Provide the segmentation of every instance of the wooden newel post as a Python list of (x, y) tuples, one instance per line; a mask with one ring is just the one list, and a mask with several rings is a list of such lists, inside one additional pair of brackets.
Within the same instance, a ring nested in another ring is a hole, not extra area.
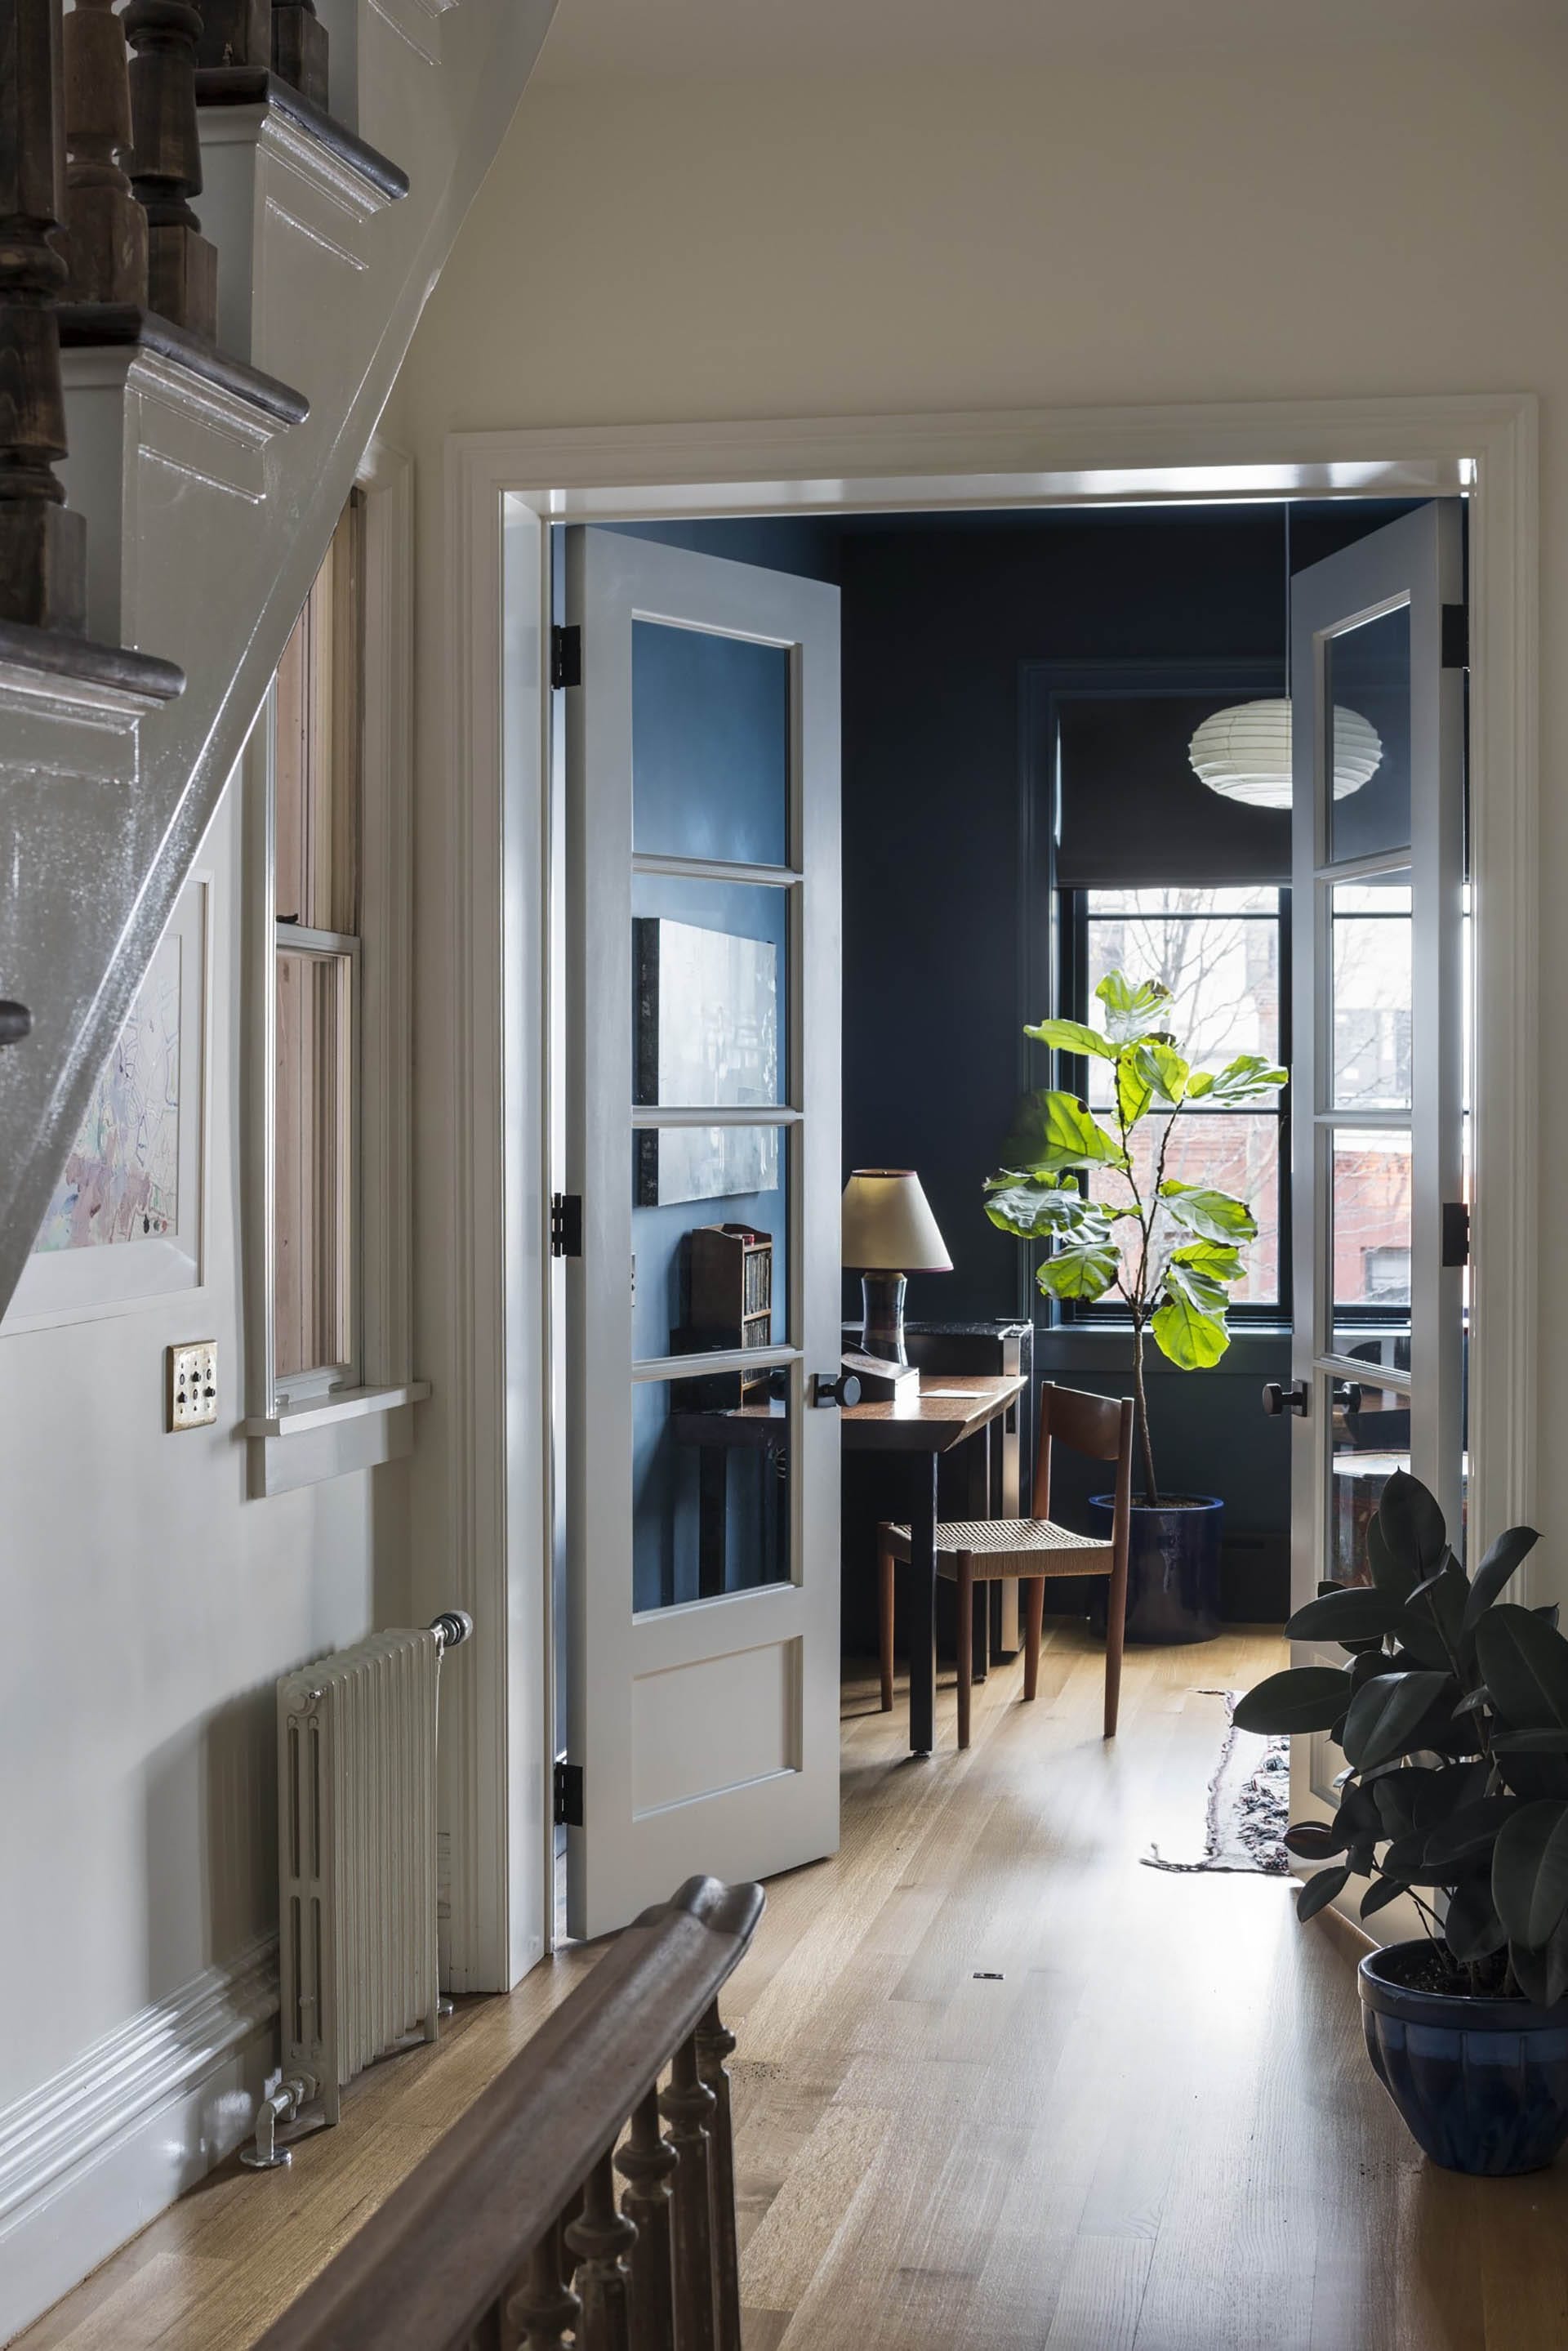
[(146, 307), (148, 299), (148, 229), (146, 214), (133, 192), (125, 166), (132, 142), (128, 57), (123, 25), (112, 0), (78, 0), (64, 24), (67, 147), (68, 158), (67, 235), (62, 245), (67, 259), (67, 300)]
[(695, 2035), (700, 2077), (714, 2096), (715, 2109), (711, 2126), (710, 2161), (713, 2225), (712, 2266), (718, 2351), (742, 2351), (730, 2075), (725, 2062), (737, 2046), (735, 2037), (722, 2023), (716, 2000), (704, 2014)]
[(81, 634), (86, 623), (86, 519), (67, 508), (54, 465), (67, 453), (57, 304), (66, 268), (50, 238), (64, 213), (64, 152), (59, 0), (0, 0), (0, 620)]
[(700, 2076), (695, 2036), (683, 2043), (674, 2056), (671, 2083), (661, 2099), (662, 2112), (670, 2125), (670, 2139), (679, 2158), (675, 2195), (675, 2262), (680, 2351), (715, 2351), (716, 2335), (713, 2289), (710, 2125), (716, 2107), (713, 2095)]
[(272, 23), (272, 68), (276, 74), (325, 112), (328, 102), (328, 35), (317, 16), (314, 0), (275, 0)]
[(207, 68), (271, 68), (273, 0), (204, 0), (202, 30), (198, 49), (198, 65)]
[(201, 10), (187, 0), (131, 0), (123, 18), (132, 54), (130, 75), (133, 132), (131, 180), (148, 217), (151, 309), (212, 343), (217, 331), (217, 256), (188, 201), (202, 188), (202, 166), (194, 76), (202, 24)]

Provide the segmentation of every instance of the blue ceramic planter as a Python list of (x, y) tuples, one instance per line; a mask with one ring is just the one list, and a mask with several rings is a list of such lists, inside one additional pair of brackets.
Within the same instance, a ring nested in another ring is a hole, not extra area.
[(1432, 2161), (1453, 2171), (1502, 2177), (1550, 2166), (1568, 2138), (1568, 2001), (1546, 2011), (1518, 2000), (1474, 1999), (1407, 1990), (1392, 1979), (1389, 1963), (1398, 1952), (1423, 1948), (1406, 1943), (1366, 1956), (1358, 1969), (1366, 2041), (1372, 2063), (1414, 2137)]
[[(1220, 1549), (1224, 1503), (1214, 1498), (1192, 1497), (1182, 1509), (1132, 1507), (1126, 1635), (1129, 1643), (1150, 1645), (1190, 1644), (1213, 1639), (1220, 1629)], [(1090, 1533), (1109, 1538), (1113, 1524), (1114, 1497), (1102, 1495), (1090, 1499)], [(1104, 1632), (1107, 1586), (1102, 1582), (1095, 1585), (1094, 1624)]]

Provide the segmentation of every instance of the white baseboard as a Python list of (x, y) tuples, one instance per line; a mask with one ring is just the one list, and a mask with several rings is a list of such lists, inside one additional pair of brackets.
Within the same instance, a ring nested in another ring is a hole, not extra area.
[(67, 2068), (0, 2113), (0, 2344), (9, 2341), (233, 2150), (250, 2133), (265, 2074), (275, 2064), (275, 2021), (278, 2001), (276, 1938), (268, 1935), (145, 2011), (88, 2049)]

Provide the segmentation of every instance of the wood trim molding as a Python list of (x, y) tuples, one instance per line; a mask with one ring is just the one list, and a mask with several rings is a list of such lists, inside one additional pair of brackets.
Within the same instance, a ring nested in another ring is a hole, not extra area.
[(0, 2112), (0, 2340), (6, 2340), (247, 2137), (254, 2125), (255, 2097), (274, 2052), (269, 2029), (278, 2008), (276, 1936), (270, 1933), (253, 1941), (230, 1961), (213, 1967), (87, 2048), (63, 2071)]
[[(550, 971), (536, 874), (524, 877), (528, 923), (504, 943), (492, 830), (501, 763), (502, 510), (553, 521), (1281, 497), (1284, 496), (1469, 496), (1472, 527), (1471, 772), (1478, 924), (1475, 1229), (1470, 1522), (1483, 1535), (1533, 1516), (1537, 1483), (1538, 967), (1538, 400), (1524, 392), (498, 431), (451, 436), (446, 446), (446, 665), (452, 765), (443, 783), (461, 836), (449, 913), (469, 925), (463, 1010), (449, 1035), (462, 1102), (496, 1080), (488, 1005), (529, 998), (547, 1008)], [(450, 1275), (479, 1322), (468, 1332), (466, 1389), (454, 1399), (450, 1530), (469, 1561), (493, 1500), (509, 1395), (530, 1380), (538, 1406), (528, 1475), (548, 1495), (550, 1425), (541, 1365), (524, 1362), (479, 1292), (476, 1215), (489, 1216), (511, 1179), (529, 1204), (531, 1247), (545, 1209), (537, 1140), (548, 1128), (548, 1091), (541, 1071), (525, 1167), (507, 1177), (502, 1123), (493, 1117), (453, 1135), (452, 1178), (468, 1219)], [(490, 1667), (494, 1701), (462, 1732), (471, 1799), (505, 1778), (505, 1703), (536, 1712), (541, 1775), (554, 1732), (549, 1592), (535, 1561), (520, 1584), (499, 1573), (487, 1596), (513, 1656)], [(547, 1901), (547, 1805), (511, 1780), (505, 1833), (452, 1818), (453, 1869), (486, 1876), (491, 1916), (520, 1896), (516, 1872), (536, 1872)], [(542, 698), (549, 584), (541, 560), (536, 594), (507, 617), (508, 652)], [(515, 1346), (537, 1348), (548, 1305), (537, 1324), (517, 1323)]]
[(1324, 1933), (1340, 1954), (1354, 1968), (1358, 1968), (1362, 1959), (1382, 1948), (1377, 1938), (1345, 1913), (1331, 1904), (1316, 1914), (1316, 1921)]

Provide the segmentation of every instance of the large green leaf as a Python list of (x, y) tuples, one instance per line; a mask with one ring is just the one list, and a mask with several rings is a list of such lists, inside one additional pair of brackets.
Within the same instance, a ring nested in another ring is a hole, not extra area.
[(1428, 1489), (1407, 1472), (1395, 1471), (1385, 1483), (1379, 1501), (1377, 1521), (1381, 1538), (1389, 1554), (1412, 1574), (1414, 1584), (1418, 1584), (1439, 1569), (1447, 1545), (1446, 1529), (1440, 1508)]
[(1171, 991), (1163, 982), (1151, 980), (1134, 985), (1121, 971), (1111, 971), (1100, 981), (1094, 993), (1106, 1008), (1107, 1036), (1117, 1044), (1137, 1041), (1151, 1035), (1164, 1035), (1168, 1029)]
[(1319, 1871), (1303, 1885), (1297, 1902), (1297, 1918), (1305, 1921), (1332, 1902), (1348, 1883), (1352, 1871), (1346, 1865)]
[(1111, 1220), (1105, 1207), (1090, 1201), (1074, 1184), (1012, 1176), (998, 1176), (988, 1180), (984, 1205), (987, 1216), (999, 1228), (1028, 1240), (1060, 1234), (1080, 1237), (1092, 1232), (1108, 1233)]
[(1464, 1614), (1463, 1631), (1473, 1631), (1483, 1614), (1492, 1606), (1520, 1564), (1539, 1539), (1536, 1531), (1521, 1526), (1507, 1530), (1491, 1544), (1475, 1573)]
[(1187, 1185), (1172, 1178), (1161, 1183), (1158, 1197), (1174, 1223), (1203, 1238), (1233, 1245), (1251, 1240), (1257, 1234), (1257, 1223), (1245, 1203), (1216, 1188)]
[(1183, 1249), (1175, 1251), (1166, 1263), (1161, 1279), (1167, 1294), (1185, 1300), (1199, 1314), (1222, 1319), (1230, 1303), (1228, 1286), (1202, 1261)]
[(1540, 2007), (1554, 2007), (1568, 1995), (1568, 1917), (1560, 1922), (1542, 1949), (1529, 1949), (1515, 1942), (1510, 1944), (1510, 1959), (1517, 1979), (1526, 1997)]
[(1438, 1642), (1438, 1653), (1427, 1661), (1438, 1666), (1459, 1655), (1462, 1638), (1462, 1625), (1470, 1588), (1462, 1568), (1452, 1553), (1446, 1551), (1441, 1567), (1413, 1592), (1403, 1614), (1401, 1630), (1407, 1643), (1427, 1654), (1418, 1638), (1418, 1629), (1429, 1628)]
[(1379, 1640), (1397, 1627), (1402, 1611), (1397, 1598), (1370, 1586), (1341, 1586), (1308, 1603), (1293, 1615), (1285, 1628), (1288, 1638), (1315, 1641)]
[(1288, 1082), (1288, 1071), (1256, 1054), (1243, 1054), (1212, 1075), (1211, 1082), (1202, 1091), (1206, 1099), (1214, 1105), (1237, 1103), (1276, 1090)]
[(1455, 1959), (1463, 1964), (1476, 1964), (1501, 1950), (1508, 1938), (1492, 1900), (1489, 1876), (1469, 1878), (1452, 1891), (1443, 1923), (1445, 1938)]
[(1220, 1360), (1230, 1345), (1230, 1333), (1220, 1316), (1202, 1310), (1177, 1289), (1171, 1287), (1154, 1314), (1150, 1326), (1158, 1345), (1168, 1360), (1183, 1370), (1209, 1368)]
[(1500, 1830), (1493, 1853), (1491, 1884), (1493, 1903), (1511, 1940), (1532, 1949), (1544, 1946), (1568, 1908), (1568, 1804), (1550, 1799), (1524, 1803)]
[(1092, 1301), (1105, 1295), (1117, 1279), (1122, 1260), (1114, 1243), (1086, 1233), (1080, 1238), (1060, 1238), (1036, 1270), (1036, 1284), (1044, 1294), (1056, 1299)]
[(1003, 1165), (1011, 1172), (1038, 1176), (1090, 1168), (1098, 1165), (1123, 1167), (1127, 1163), (1120, 1142), (1099, 1125), (1081, 1102), (1070, 1092), (1054, 1090), (1027, 1093), (1020, 1104), (1015, 1126), (1002, 1153)]
[(1368, 1523), (1366, 1533), (1366, 1553), (1373, 1582), (1377, 1590), (1397, 1594), (1401, 1599), (1407, 1599), (1422, 1579), (1418, 1569), (1391, 1551), (1376, 1513)]
[(1130, 1056), (1137, 1063), (1150, 1095), (1163, 1105), (1174, 1109), (1182, 1103), (1188, 1090), (1189, 1069), (1187, 1061), (1174, 1048), (1158, 1040), (1149, 1038), (1134, 1048)]
[(1507, 1795), (1488, 1797), (1462, 1805), (1427, 1834), (1426, 1859), (1438, 1865), (1469, 1862), (1490, 1850), (1501, 1828), (1520, 1810), (1520, 1800)]
[(1498, 1604), (1482, 1616), (1475, 1631), (1477, 1662), (1498, 1710), (1509, 1728), (1521, 1729), (1568, 1727), (1568, 1640), (1532, 1611), (1512, 1604)]
[(1113, 1061), (1116, 1058), (1117, 1048), (1106, 1036), (1085, 1024), (1064, 1019), (1048, 1019), (1037, 1024), (1025, 1026), (1024, 1035), (1054, 1050)]
[(1349, 1677), (1343, 1668), (1314, 1667), (1288, 1668), (1271, 1676), (1238, 1699), (1231, 1719), (1241, 1729), (1268, 1736), (1331, 1729), (1345, 1710), (1349, 1692)]
[(1233, 1244), (1206, 1239), (1195, 1239), (1185, 1243), (1171, 1251), (1169, 1262), (1193, 1267), (1220, 1282), (1228, 1284), (1242, 1277), (1247, 1269), (1239, 1250)]
[(1373, 1880), (1363, 1897), (1360, 1906), (1360, 1916), (1364, 1920), (1400, 1896), (1407, 1889), (1398, 1880), (1381, 1877)]
[(1149, 1109), (1153, 1096), (1153, 1087), (1139, 1049), (1123, 1048), (1118, 1055), (1115, 1079), (1118, 1115), (1124, 1130), (1129, 1130), (1138, 1123)]
[(1360, 1771), (1411, 1751), (1417, 1730), (1443, 1693), (1452, 1687), (1450, 1677), (1435, 1669), (1376, 1676), (1359, 1687), (1350, 1704), (1341, 1740), (1347, 1760)]

